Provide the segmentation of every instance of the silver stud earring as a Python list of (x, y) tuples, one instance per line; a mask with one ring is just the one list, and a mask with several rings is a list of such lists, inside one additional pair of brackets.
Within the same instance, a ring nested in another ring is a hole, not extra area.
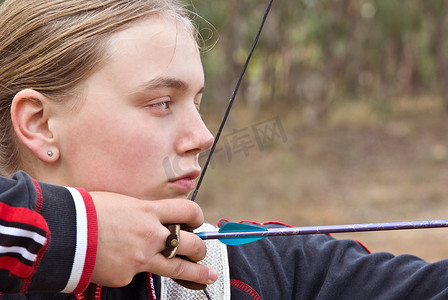
[(53, 152), (52, 151), (48, 151), (47, 154), (50, 158), (51, 157), (53, 156)]

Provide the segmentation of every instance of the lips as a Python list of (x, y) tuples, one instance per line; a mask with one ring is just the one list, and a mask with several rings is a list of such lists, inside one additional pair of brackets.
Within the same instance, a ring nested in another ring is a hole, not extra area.
[(169, 180), (169, 182), (175, 186), (177, 188), (186, 191), (190, 191), (194, 189), (196, 184), (196, 178), (200, 175), (201, 171), (199, 170), (195, 170), (185, 174)]

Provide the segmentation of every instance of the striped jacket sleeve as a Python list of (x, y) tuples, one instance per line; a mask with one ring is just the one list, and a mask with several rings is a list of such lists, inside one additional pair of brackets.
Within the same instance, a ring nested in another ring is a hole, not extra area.
[(85, 190), (51, 185), (37, 182), (23, 172), (18, 172), (11, 179), (0, 177), (0, 293), (22, 293), (30, 291), (50, 291), (70, 293), (77, 293), (86, 289), (90, 281), (95, 263), (97, 243), (97, 222), (95, 209), (91, 197)]

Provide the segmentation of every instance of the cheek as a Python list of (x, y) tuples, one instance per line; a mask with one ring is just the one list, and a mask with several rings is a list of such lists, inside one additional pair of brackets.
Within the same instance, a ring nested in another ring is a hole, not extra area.
[(140, 124), (134, 118), (134, 122), (126, 122), (122, 120), (86, 122), (77, 122), (65, 148), (61, 152), (68, 159), (64, 160), (66, 167), (66, 173), (70, 175), (77, 185), (91, 190), (106, 190), (138, 197), (151, 194), (151, 189), (155, 189), (158, 183), (166, 180), (167, 175), (163, 168), (163, 159), (170, 156), (169, 139), (156, 125)]
[(78, 160), (86, 160), (94, 165), (101, 165), (103, 169), (116, 169), (125, 170), (130, 167), (135, 168), (156, 160), (156, 154), (161, 152), (161, 143), (158, 143), (156, 138), (150, 134), (144, 134), (138, 130), (133, 130), (133, 127), (119, 126), (115, 126), (112, 128), (100, 128), (92, 129), (78, 139), (79, 143), (70, 145), (75, 151), (70, 150), (74, 157), (78, 157)]

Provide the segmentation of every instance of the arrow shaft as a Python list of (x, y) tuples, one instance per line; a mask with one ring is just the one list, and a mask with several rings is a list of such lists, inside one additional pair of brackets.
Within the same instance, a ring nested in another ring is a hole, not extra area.
[(212, 239), (226, 239), (242, 237), (279, 236), (300, 235), (317, 234), (340, 233), (356, 232), (375, 231), (397, 230), (435, 228), (448, 227), (448, 220), (431, 220), (429, 221), (418, 221), (400, 222), (380, 223), (360, 224), (338, 225), (316, 226), (299, 227), (277, 228), (268, 228), (267, 231), (254, 231), (232, 232), (224, 232), (214, 231), (197, 233), (203, 240)]

